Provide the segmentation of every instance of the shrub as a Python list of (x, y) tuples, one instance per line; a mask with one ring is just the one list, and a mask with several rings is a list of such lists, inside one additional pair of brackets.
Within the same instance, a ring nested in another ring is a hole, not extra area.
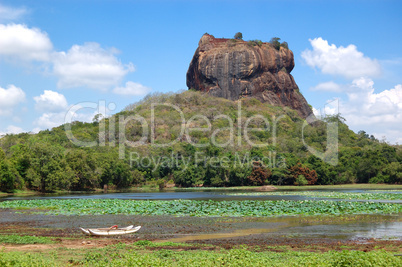
[(237, 32), (234, 36), (234, 39), (241, 40), (242, 40), (243, 36), (241, 32)]
[(235, 39), (229, 39), (227, 42), (227, 46), (230, 47), (232, 47), (236, 45), (236, 41), (238, 40)]
[(314, 185), (317, 181), (317, 174), (315, 170), (310, 170), (308, 167), (304, 166), (299, 162), (297, 164), (290, 168), (290, 172), (292, 176), (293, 174), (294, 184), (299, 177), (301, 175), (306, 179), (309, 185)]
[(296, 178), (295, 185), (303, 186), (308, 184), (308, 182), (304, 176), (302, 175), (300, 175)]
[(279, 45), (282, 47), (286, 49), (290, 49), (288, 47), (288, 43), (287, 42), (283, 42)]
[(263, 167), (261, 162), (253, 162), (253, 169), (251, 174), (247, 179), (247, 184), (249, 185), (256, 186), (260, 186), (264, 185), (266, 181), (270, 178), (272, 173), (271, 172), (270, 170), (264, 167)]
[(277, 37), (272, 37), (274, 38), (271, 38), (270, 42), (273, 46), (275, 49), (280, 50), (280, 47), (281, 45), (279, 41), (281, 39)]
[(5, 161), (1, 162), (0, 160), (0, 191), (9, 192), (13, 190), (15, 181), (16, 171), (13, 171), (10, 165)]
[(260, 46), (264, 43), (260, 40), (256, 39), (257, 40), (252, 40), (248, 41), (248, 45), (253, 46), (257, 46), (262, 47)]
[(163, 190), (165, 186), (165, 182), (164, 179), (158, 179), (160, 180), (156, 180), (158, 181), (156, 182), (159, 188), (159, 190)]

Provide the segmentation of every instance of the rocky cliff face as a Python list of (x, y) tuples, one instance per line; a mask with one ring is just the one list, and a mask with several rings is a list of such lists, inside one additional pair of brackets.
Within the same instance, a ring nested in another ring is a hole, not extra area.
[(305, 99), (299, 91), (298, 87), (290, 73), (294, 67), (294, 58), (291, 50), (281, 47), (280, 50), (275, 49), (270, 43), (253, 44), (240, 40), (214, 38), (212, 35), (204, 34), (200, 40), (196, 51), (190, 64), (187, 74), (187, 85), (190, 90), (192, 88), (200, 91), (207, 92), (213, 96), (222, 97), (227, 99), (236, 100), (243, 97), (254, 97), (262, 101), (273, 105), (290, 107), (298, 112), (301, 117), (305, 118), (313, 112)]

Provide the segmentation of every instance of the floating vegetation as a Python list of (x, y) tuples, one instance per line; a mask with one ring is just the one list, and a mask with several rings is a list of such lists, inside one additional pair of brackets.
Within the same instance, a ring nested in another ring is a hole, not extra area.
[(300, 191), (292, 192), (294, 191), (288, 192), (290, 191), (282, 192), (255, 192), (233, 193), (228, 193), (225, 195), (238, 196), (289, 196), (289, 195), (309, 197), (316, 198), (327, 198), (342, 199), (346, 199), (353, 200), (351, 199), (362, 200), (402, 200), (402, 191), (388, 190), (387, 191), (383, 190), (374, 191), (358, 193), (356, 192), (351, 193), (347, 192), (339, 192), (329, 191), (331, 192), (323, 191)]
[(24, 210), (24, 212), (34, 212), (52, 215), (92, 215), (115, 214), (140, 215), (163, 215), (186, 216), (229, 216), (233, 217), (246, 216), (254, 216), (258, 217), (267, 216), (296, 215), (310, 215), (329, 214), (333, 215), (342, 214), (393, 214), (402, 212), (402, 205), (393, 203), (363, 202), (332, 201), (321, 200), (291, 201), (287, 200), (273, 201), (247, 200), (220, 201), (184, 200), (174, 200), (170, 201), (156, 200), (133, 200), (111, 199), (41, 199), (37, 200), (24, 200), (6, 201), (0, 202), (0, 208), (8, 208), (15, 209), (28, 208), (33, 209), (30, 211)]

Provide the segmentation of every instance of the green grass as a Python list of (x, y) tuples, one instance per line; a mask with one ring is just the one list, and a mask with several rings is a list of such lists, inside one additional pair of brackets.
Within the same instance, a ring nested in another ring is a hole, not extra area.
[[(385, 190), (398, 189), (402, 190), (402, 184), (398, 185), (386, 184), (343, 184), (341, 185), (319, 185), (301, 186), (297, 186), (291, 185), (283, 186), (273, 185), (278, 190), (306, 190), (335, 189), (372, 189)], [(234, 190), (255, 190), (261, 188), (258, 186), (238, 186), (234, 187), (199, 187), (177, 188), (179, 187), (166, 188), (163, 190), (170, 191), (193, 191), (213, 190), (222, 191), (229, 190), (227, 191)], [(136, 189), (134, 186), (132, 189)], [(138, 189), (142, 187), (137, 187)]]
[(277, 201), (244, 200), (240, 201), (224, 201), (180, 200), (174, 200), (170, 201), (156, 200), (152, 201), (146, 200), (99, 199), (41, 199), (37, 200), (24, 200), (6, 201), (0, 202), (0, 208), (9, 208), (13, 209), (32, 208), (33, 212), (55, 215), (92, 215), (115, 214), (138, 215), (161, 215), (215, 217), (224, 216), (254, 216), (258, 217), (267, 216), (298, 215), (310, 215), (329, 214), (333, 215), (342, 214), (393, 214), (402, 212), (402, 205), (393, 203), (363, 202), (331, 201), (320, 200), (292, 201), (283, 200)]
[(29, 236), (11, 235), (0, 235), (0, 243), (7, 244), (46, 244), (55, 243), (48, 237)]
[(327, 198), (346, 199), (353, 200), (351, 199), (366, 200), (402, 200), (402, 191), (398, 191), (394, 190), (390, 191), (379, 191), (375, 190), (370, 192), (356, 193), (343, 192), (313, 191), (306, 191), (274, 192), (257, 192), (227, 193), (227, 195), (238, 196), (263, 196), (278, 195), (282, 196), (287, 195), (295, 195), (316, 198)]
[(260, 252), (250, 251), (245, 248), (215, 251), (196, 250), (182, 251), (167, 250), (165, 249), (157, 250), (113, 249), (109, 247), (101, 249), (67, 250), (58, 250), (49, 252), (41, 253), (5, 252), (0, 250), (0, 266), (64, 266), (68, 265), (89, 266), (206, 266), (357, 266), (402, 266), (402, 258), (394, 256), (393, 253), (382, 251), (372, 251), (368, 252), (354, 251), (331, 251), (323, 253), (290, 251), (278, 253), (276, 252)]
[(277, 189), (282, 190), (301, 190), (320, 189), (377, 189), (381, 190), (396, 189), (402, 189), (402, 184), (397, 185), (389, 184), (343, 184), (341, 185), (321, 185), (299, 186), (275, 186)]
[(11, 192), (0, 192), (0, 197), (11, 196), (26, 196), (39, 195), (40, 193), (36, 191), (26, 190), (14, 190)]

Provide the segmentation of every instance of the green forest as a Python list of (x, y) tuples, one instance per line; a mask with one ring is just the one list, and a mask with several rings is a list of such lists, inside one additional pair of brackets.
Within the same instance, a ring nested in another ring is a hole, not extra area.
[[(14, 135), (7, 135), (0, 139), (0, 191), (5, 192), (28, 189), (43, 192), (51, 192), (57, 190), (82, 191), (107, 187), (119, 189), (139, 186), (151, 182), (159, 184), (174, 183), (179, 187), (206, 186), (217, 187), (258, 185), (321, 185), (355, 183), (381, 183), (400, 184), (402, 180), (402, 147), (378, 140), (363, 131), (356, 133), (349, 129), (341, 114), (326, 117), (321, 121), (305, 127), (302, 135), (304, 119), (300, 118), (296, 111), (286, 108), (264, 104), (253, 98), (245, 98), (235, 102), (189, 90), (181, 93), (157, 94), (149, 95), (139, 102), (131, 105), (115, 115), (105, 118), (100, 115), (95, 116), (92, 123), (74, 122), (35, 134), (25, 133)], [(311, 154), (306, 145), (321, 151), (326, 151), (327, 123), (336, 123), (338, 128), (338, 164), (331, 164)], [(243, 135), (245, 126), (248, 130), (247, 137)], [(86, 145), (78, 144), (77, 140)], [(75, 141), (70, 140), (73, 135)]]

